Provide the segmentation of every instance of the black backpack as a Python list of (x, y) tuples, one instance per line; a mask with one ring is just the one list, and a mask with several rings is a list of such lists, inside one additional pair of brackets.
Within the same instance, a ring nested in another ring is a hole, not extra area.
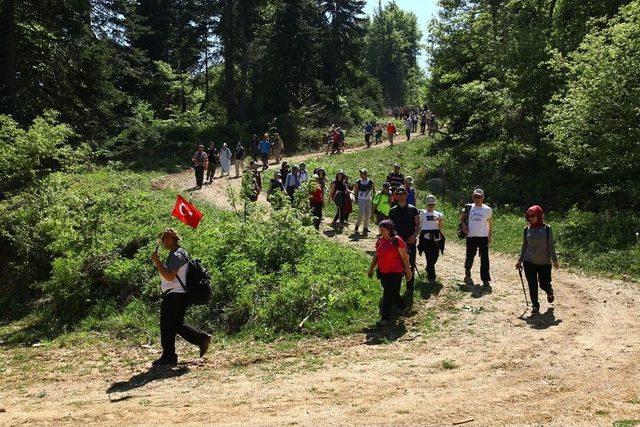
[(178, 276), (176, 276), (185, 291), (187, 295), (187, 301), (189, 305), (207, 305), (211, 299), (212, 294), (211, 281), (211, 276), (207, 269), (202, 265), (200, 259), (193, 260), (187, 254), (188, 266), (186, 278), (186, 286)]
[(469, 217), (470, 212), (472, 205), (470, 204), (466, 204), (464, 208), (464, 220), (458, 223), (458, 236), (461, 240), (466, 238), (466, 233), (464, 233), (463, 228), (463, 221), (468, 227)]

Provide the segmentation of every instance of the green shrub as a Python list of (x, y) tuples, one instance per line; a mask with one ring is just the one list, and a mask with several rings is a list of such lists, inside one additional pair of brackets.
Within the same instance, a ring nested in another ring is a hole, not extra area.
[[(287, 205), (276, 211), (268, 211), (257, 206), (249, 209), (247, 218), (199, 204), (206, 218), (195, 231), (168, 217), (176, 196), (171, 192), (150, 190), (150, 176), (109, 169), (102, 169), (83, 174), (52, 174), (31, 191), (22, 193), (0, 203), (0, 220), (7, 226), (0, 230), (3, 247), (8, 248), (7, 287), (0, 297), (4, 317), (10, 320), (29, 313), (40, 313), (47, 330), (103, 329), (118, 333), (134, 328), (136, 333), (150, 329), (159, 298), (159, 278), (149, 259), (157, 232), (170, 225), (180, 229), (186, 250), (201, 259), (212, 273), (214, 296), (210, 305), (192, 310), (191, 318), (196, 324), (229, 333), (243, 333), (266, 338), (285, 332), (295, 332), (304, 319), (304, 332), (330, 336), (351, 331), (374, 318), (377, 308), (376, 301), (380, 293), (376, 282), (365, 277), (368, 260), (366, 256), (322, 239), (313, 229), (304, 225), (309, 215)], [(306, 198), (301, 191), (300, 202)]]
[(49, 110), (41, 117), (36, 118), (27, 130), (21, 129), (16, 121), (8, 116), (0, 115), (0, 193), (5, 192), (32, 185), (36, 180), (41, 179), (48, 173), (78, 161), (82, 155), (78, 152), (74, 152), (67, 141), (75, 134), (70, 127), (57, 121), (58, 113)]

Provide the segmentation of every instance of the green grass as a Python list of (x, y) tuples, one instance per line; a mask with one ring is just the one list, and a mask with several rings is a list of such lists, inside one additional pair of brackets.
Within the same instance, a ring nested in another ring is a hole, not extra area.
[(446, 359), (441, 362), (441, 364), (442, 368), (448, 370), (452, 370), (457, 368), (458, 366), (455, 362), (449, 359)]
[(640, 419), (626, 419), (624, 420), (618, 420), (613, 423), (613, 427), (634, 427), (640, 425)]

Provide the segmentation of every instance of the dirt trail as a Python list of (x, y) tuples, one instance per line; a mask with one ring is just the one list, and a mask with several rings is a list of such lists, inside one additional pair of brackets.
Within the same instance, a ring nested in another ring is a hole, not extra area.
[[(236, 348), (220, 348), (205, 360), (197, 359), (192, 349), (187, 363), (161, 377), (146, 372), (151, 350), (100, 347), (83, 353), (78, 350), (30, 350), (34, 369), (27, 380), (18, 368), (7, 364), (9, 352), (1, 352), (0, 406), (8, 411), (0, 414), (0, 424), (85, 422), (117, 424), (198, 423), (245, 424), (413, 424), (448, 425), (469, 421), (463, 425), (608, 425), (617, 420), (640, 419), (640, 318), (638, 308), (640, 289), (636, 284), (585, 276), (562, 270), (553, 273), (557, 300), (552, 308), (543, 302), (541, 316), (531, 319), (525, 311), (521, 286), (512, 257), (491, 253), (493, 284), (491, 294), (461, 284), (464, 248), (453, 240), (437, 265), (443, 287), (423, 288), (416, 298), (414, 314), (382, 336), (376, 331), (335, 340), (306, 340), (288, 349), (271, 348), (253, 356)], [(219, 206), (229, 206), (218, 180), (196, 195)], [(326, 234), (342, 243), (371, 251), (373, 238), (360, 239), (347, 233), (335, 235), (325, 228)], [(191, 172), (166, 178), (164, 184), (181, 190), (193, 185)], [(300, 156), (288, 160), (298, 161), (310, 156)], [(419, 260), (420, 269), (424, 272), (424, 259)], [(231, 180), (237, 188), (240, 180)]]

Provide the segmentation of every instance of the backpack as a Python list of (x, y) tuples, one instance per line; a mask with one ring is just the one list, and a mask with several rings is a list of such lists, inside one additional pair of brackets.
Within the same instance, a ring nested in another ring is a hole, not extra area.
[(193, 260), (187, 254), (188, 266), (186, 278), (186, 286), (182, 281), (179, 276), (176, 276), (187, 295), (187, 299), (188, 305), (207, 305), (211, 299), (212, 294), (211, 281), (211, 276), (207, 269), (202, 265), (200, 259)]
[(458, 236), (461, 240), (466, 238), (466, 233), (464, 233), (463, 228), (463, 222), (468, 226), (469, 218), (470, 211), (472, 206), (471, 204), (466, 204), (464, 208), (464, 220), (459, 222), (458, 227)]
[[(549, 242), (550, 230), (550, 226), (547, 224), (545, 224), (546, 236), (546, 243), (547, 251), (549, 251)], [(523, 241), (526, 249), (526, 247), (528, 242), (527, 239), (527, 232), (528, 226), (525, 226), (523, 230)]]

